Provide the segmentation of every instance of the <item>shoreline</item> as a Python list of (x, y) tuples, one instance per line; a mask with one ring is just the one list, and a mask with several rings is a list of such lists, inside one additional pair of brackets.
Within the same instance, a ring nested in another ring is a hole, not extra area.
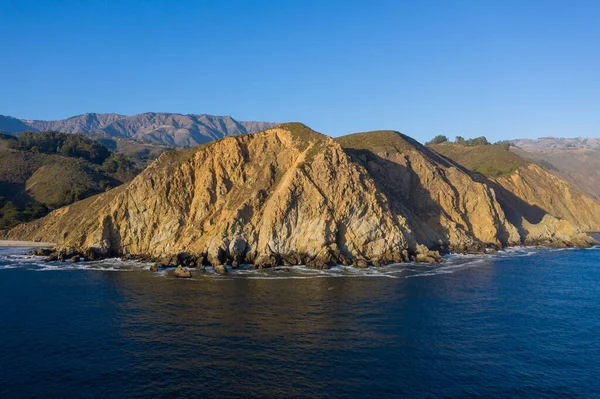
[(314, 269), (328, 269), (333, 266), (339, 265), (350, 266), (361, 269), (372, 267), (379, 267), (391, 264), (414, 263), (422, 263), (437, 264), (444, 263), (452, 255), (489, 255), (493, 256), (501, 252), (512, 249), (542, 249), (557, 250), (600, 247), (600, 243), (597, 238), (594, 243), (589, 242), (584, 245), (544, 245), (531, 243), (518, 245), (509, 245), (499, 249), (487, 248), (482, 251), (450, 251), (441, 253), (428, 250), (428, 255), (432, 254), (436, 256), (411, 256), (410, 260), (383, 263), (378, 261), (373, 262), (360, 259), (354, 262), (342, 263), (304, 263), (292, 264), (288, 263), (262, 264), (239, 262), (212, 262), (203, 256), (198, 256), (188, 253), (183, 253), (158, 257), (147, 255), (132, 255), (96, 256), (90, 257), (80, 251), (64, 252), (53, 243), (45, 242), (10, 240), (0, 240), (0, 248), (17, 248), (30, 249), (37, 248), (29, 254), (45, 257), (44, 262), (59, 261), (64, 262), (69, 260), (73, 263), (94, 261), (111, 258), (123, 260), (136, 261), (151, 264), (150, 271), (180, 267), (203, 270), (207, 266), (222, 270), (227, 266), (236, 269), (241, 265), (252, 266), (256, 269), (274, 269), (295, 266), (304, 266)]
[(50, 248), (55, 246), (55, 243), (43, 242), (26, 241), (6, 240), (0, 240), (0, 248), (11, 248), (16, 247), (31, 248), (35, 247), (36, 248)]

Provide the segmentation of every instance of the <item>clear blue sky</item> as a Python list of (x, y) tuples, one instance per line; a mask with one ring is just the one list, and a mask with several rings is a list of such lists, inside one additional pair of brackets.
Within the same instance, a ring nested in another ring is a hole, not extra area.
[(332, 1), (323, 0), (237, 1), (86, 1), (0, 0), (0, 114), (29, 119), (58, 119), (88, 112), (115, 112), (129, 115), (149, 111), (230, 115), (240, 120), (301, 121), (321, 132), (332, 135), (376, 129), (396, 129), (423, 141), (437, 134), (472, 136), (484, 135), (493, 140), (522, 137), (557, 136), (598, 136), (600, 132), (600, 1), (497, 1), (487, 0), (465, 1)]

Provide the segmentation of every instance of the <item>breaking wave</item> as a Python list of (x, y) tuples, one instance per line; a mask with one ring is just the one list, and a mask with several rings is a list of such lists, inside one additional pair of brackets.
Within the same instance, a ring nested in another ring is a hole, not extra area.
[[(223, 276), (216, 273), (213, 268), (207, 267), (205, 271), (193, 271), (193, 279), (213, 278), (217, 280), (226, 280), (238, 278), (251, 279), (303, 279), (326, 278), (366, 278), (370, 277), (395, 279), (433, 276), (443, 274), (450, 274), (473, 267), (480, 267), (496, 258), (510, 258), (531, 256), (542, 251), (553, 251), (578, 250), (573, 248), (552, 249), (520, 246), (507, 248), (494, 254), (471, 255), (467, 254), (453, 254), (445, 256), (443, 262), (438, 264), (412, 263), (393, 264), (376, 268), (360, 268), (338, 265), (325, 270), (315, 269), (304, 266), (277, 267), (270, 269), (256, 269), (250, 265), (242, 265), (237, 270), (227, 266), (228, 273)], [(39, 272), (50, 272), (83, 270), (88, 271), (115, 272), (134, 272), (147, 271), (152, 264), (115, 258), (98, 261), (77, 263), (63, 262), (43, 262), (41, 257), (28, 255), (32, 248), (0, 248), (0, 271), (11, 269), (22, 269)], [(153, 274), (159, 278), (173, 278), (172, 269), (159, 271)], [(599, 250), (600, 246), (585, 248), (591, 250)]]

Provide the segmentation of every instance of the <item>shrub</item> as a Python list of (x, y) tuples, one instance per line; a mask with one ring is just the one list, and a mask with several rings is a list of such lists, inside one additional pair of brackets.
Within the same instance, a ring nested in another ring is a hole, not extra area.
[(426, 145), (439, 144), (444, 143), (448, 141), (448, 139), (446, 136), (442, 135), (437, 135), (430, 141), (426, 143)]

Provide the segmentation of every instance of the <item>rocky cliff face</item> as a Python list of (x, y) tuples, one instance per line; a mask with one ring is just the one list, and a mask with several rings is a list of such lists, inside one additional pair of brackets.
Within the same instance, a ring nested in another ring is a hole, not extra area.
[(511, 151), (539, 165), (551, 173), (568, 182), (587, 195), (600, 202), (600, 148), (556, 146), (548, 148), (544, 147), (537, 148), (533, 147), (516, 148), (512, 146)]
[(600, 226), (600, 204), (566, 181), (524, 158), (520, 154), (501, 145), (462, 145), (454, 143), (443, 143), (430, 146), (437, 152), (444, 155), (449, 162), (455, 162), (466, 168), (473, 178), (492, 188), (510, 223), (517, 227), (522, 243), (534, 243), (540, 241), (556, 241), (567, 240), (578, 231), (596, 231)]
[(537, 224), (547, 214), (568, 222), (576, 228), (585, 231), (600, 231), (600, 204), (593, 199), (583, 194), (572, 185), (534, 164), (520, 168), (510, 176), (503, 176), (490, 179), (503, 189), (502, 200), (506, 203), (505, 208), (510, 207), (512, 212), (520, 214), (525, 224)]
[[(213, 265), (251, 263), (256, 265), (303, 264), (321, 266), (333, 263), (376, 264), (403, 261), (417, 255), (425, 259), (431, 254), (425, 247), (461, 250), (519, 243), (526, 234), (508, 221), (493, 188), (488, 183), (476, 181), (466, 170), (396, 132), (376, 132), (349, 136), (336, 140), (314, 132), (301, 124), (285, 124), (260, 133), (227, 138), (189, 150), (165, 153), (129, 184), (58, 210), (38, 221), (17, 227), (8, 233), (11, 238), (48, 241), (101, 255), (145, 254), (159, 257), (168, 254), (189, 253), (201, 256)], [(537, 234), (540, 240), (552, 240), (558, 227), (547, 224), (545, 232)], [(573, 227), (566, 240), (580, 240), (579, 230)], [(555, 222), (571, 226), (569, 222), (554, 217)]]
[(493, 243), (498, 245), (515, 244), (521, 242), (517, 229), (507, 221), (493, 191), (488, 185), (474, 180), (466, 171), (410, 138), (394, 131), (380, 131), (347, 135), (336, 140), (363, 165), (378, 185), (380, 191), (386, 195), (396, 212), (407, 216), (410, 227), (418, 241), (428, 246), (439, 244), (448, 245), (457, 249), (470, 247), (479, 243)]

